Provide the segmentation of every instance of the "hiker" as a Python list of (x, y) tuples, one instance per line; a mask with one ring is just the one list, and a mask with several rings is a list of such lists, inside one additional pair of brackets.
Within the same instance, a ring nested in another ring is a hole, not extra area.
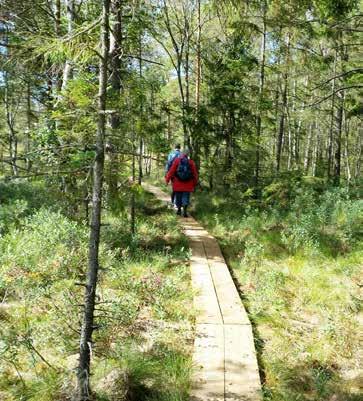
[[(181, 146), (180, 144), (176, 144), (174, 150), (170, 152), (168, 156), (167, 161), (165, 168), (165, 174), (167, 174), (171, 167), (175, 159), (179, 157), (181, 154)], [(175, 202), (175, 194), (174, 190), (172, 190), (171, 197), (171, 205), (174, 206)]]
[(187, 210), (190, 200), (190, 193), (194, 191), (198, 181), (198, 173), (194, 161), (189, 158), (189, 149), (184, 149), (180, 156), (175, 159), (165, 178), (167, 185), (171, 179), (172, 183), (173, 191), (175, 194), (175, 201), (177, 208), (177, 215), (181, 215), (181, 210), (183, 206), (183, 216), (188, 218)]

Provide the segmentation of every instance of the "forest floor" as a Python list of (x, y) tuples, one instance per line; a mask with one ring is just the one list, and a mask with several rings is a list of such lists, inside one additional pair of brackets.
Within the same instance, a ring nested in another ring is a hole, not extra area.
[[(205, 192), (194, 194), (194, 216), (218, 239), (252, 321), (265, 401), (357, 401), (362, 399), (362, 352), (360, 342), (362, 319), (361, 308), (362, 292), (361, 271), (363, 264), (362, 227), (363, 201), (341, 188), (317, 193), (299, 189), (287, 201), (283, 191), (279, 202), (264, 198), (261, 204), (238, 196), (220, 196)], [(140, 188), (136, 192), (136, 235), (130, 235), (129, 200), (124, 194), (114, 203), (105, 203), (100, 254), (101, 266), (96, 330), (92, 358), (92, 385), (98, 401), (112, 401), (127, 397), (131, 400), (160, 401), (185, 401), (189, 399), (193, 369), (192, 357), (195, 314), (189, 266), (190, 251), (176, 216)], [(43, 183), (1, 184), (0, 193), (0, 322), (0, 399), (6, 401), (68, 401), (74, 389), (83, 287), (76, 284), (84, 282), (87, 263), (88, 226), (84, 224), (85, 212), (79, 202), (71, 202)]]
[[(131, 236), (127, 202), (124, 198), (112, 205), (105, 203), (103, 212), (102, 243), (100, 254), (101, 265), (96, 323), (98, 327), (94, 334), (94, 343), (92, 351), (91, 382), (97, 401), (127, 400), (188, 401), (192, 368), (193, 325), (194, 315), (190, 282), (188, 242), (182, 233), (175, 216), (153, 197), (140, 189), (136, 195), (136, 234)], [(84, 283), (87, 264), (88, 227), (82, 222), (85, 214), (80, 205), (69, 211), (69, 202), (59, 202), (60, 197), (43, 184), (22, 184), (1, 185), (0, 289), (0, 400), (5, 401), (70, 401), (74, 392), (78, 355), (79, 329), (84, 288), (76, 283)]]
[(300, 193), (284, 208), (282, 201), (276, 205), (263, 201), (262, 209), (253, 199), (221, 196), (204, 192), (196, 193), (194, 216), (219, 240), (224, 255), (233, 274), (254, 327), (255, 342), (262, 374), (264, 401), (357, 401), (363, 398), (363, 357), (361, 345), (361, 332), (363, 317), (361, 310), (363, 253), (362, 238), (363, 201), (348, 197), (346, 191), (333, 189), (317, 196), (307, 190)]
[[(193, 359), (194, 369), (190, 401), (261, 401), (261, 385), (251, 324), (224, 259), (217, 241), (192, 217), (185, 218), (181, 217), (180, 222), (185, 234), (189, 240), (191, 251), (190, 267), (191, 271), (191, 282), (194, 292), (194, 303), (196, 311), (196, 330)], [(152, 193), (160, 200), (170, 203), (170, 195), (151, 185), (143, 184), (144, 188)]]

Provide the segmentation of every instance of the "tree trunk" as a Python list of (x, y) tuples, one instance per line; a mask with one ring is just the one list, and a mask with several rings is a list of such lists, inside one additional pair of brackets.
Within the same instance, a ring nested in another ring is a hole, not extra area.
[(314, 147), (312, 153), (312, 176), (316, 176), (316, 172), (318, 159), (319, 150), (320, 134), (320, 128), (316, 121), (315, 125), (316, 129), (316, 134), (314, 142)]
[[(143, 160), (143, 143), (142, 132), (140, 129), (139, 136), (139, 147), (138, 168), (138, 183), (140, 186), (142, 182), (143, 172), (142, 164)], [(140, 32), (139, 43), (139, 74), (140, 82), (142, 82), (143, 75), (142, 70), (142, 37)], [(143, 111), (144, 109), (142, 101), (140, 103), (140, 113), (139, 117), (141, 121), (142, 122), (144, 115)], [(142, 127), (142, 124), (140, 124), (140, 127)]]
[(345, 134), (345, 141), (344, 152), (346, 171), (346, 175), (348, 183), (349, 184), (351, 180), (351, 171), (349, 159), (349, 140), (348, 142), (349, 134), (349, 125), (345, 117), (345, 111), (343, 116), (345, 123), (345, 130), (344, 128)]
[(287, 94), (289, 73), (288, 72), (289, 68), (290, 50), (290, 33), (288, 32), (286, 40), (286, 48), (287, 46), (286, 52), (285, 63), (286, 63), (285, 67), (284, 78), (284, 86), (282, 96), (282, 105), (277, 143), (276, 150), (276, 170), (278, 174), (280, 171), (281, 165), (281, 161), (283, 146), (285, 127), (286, 118), (287, 100)]
[[(335, 121), (335, 94), (336, 82), (335, 78), (332, 81), (332, 93), (333, 93), (331, 101), (331, 106), (330, 127), (329, 132), (328, 153), (328, 160), (327, 173), (329, 180), (331, 177), (332, 169), (333, 153), (334, 133)], [(337, 68), (337, 53), (336, 51), (334, 62), (334, 69), (333, 73), (335, 77)]]
[(264, 87), (265, 77), (265, 59), (266, 37), (266, 3), (264, 0), (263, 5), (263, 25), (261, 41), (260, 56), (260, 67), (259, 88), (258, 111), (257, 119), (256, 124), (256, 158), (255, 171), (254, 184), (257, 189), (259, 184), (260, 164), (260, 149), (261, 145), (262, 125), (262, 107)]
[(311, 148), (310, 150), (312, 140), (313, 128), (313, 123), (310, 123), (309, 128), (307, 141), (305, 150), (304, 161), (304, 170), (305, 174), (308, 174), (310, 162), (310, 158)]
[[(66, 11), (67, 19), (67, 32), (68, 36), (71, 36), (73, 31), (75, 18), (74, 1), (75, 0), (66, 0), (66, 7), (67, 13)], [(64, 67), (63, 72), (61, 91), (63, 91), (66, 89), (68, 82), (72, 75), (72, 68), (70, 60), (67, 60)]]
[(340, 185), (341, 169), (341, 145), (342, 131), (343, 123), (344, 101), (344, 93), (340, 93), (339, 96), (340, 97), (339, 102), (337, 118), (337, 131), (335, 137), (335, 143), (334, 166), (334, 185)]
[(10, 163), (12, 171), (13, 176), (18, 176), (17, 156), (18, 146), (18, 140), (16, 131), (15, 126), (14, 113), (12, 109), (12, 103), (13, 101), (9, 93), (8, 79), (8, 75), (5, 71), (4, 75), (5, 87), (5, 94), (4, 98), (5, 104), (6, 120), (8, 128), (8, 147), (10, 159)]
[[(135, 197), (134, 188), (132, 188), (131, 199), (131, 206), (130, 215), (131, 213), (130, 229), (132, 234), (135, 234), (136, 230), (136, 212)], [(135, 132), (133, 132), (132, 143), (132, 154), (133, 152), (132, 159), (132, 185), (136, 184), (135, 183), (136, 177), (136, 154), (135, 156), (136, 151), (135, 140), (136, 140), (135, 136)]]
[(61, 21), (61, 0), (55, 0), (54, 7), (54, 27), (57, 37), (59, 37), (61, 33), (60, 31)]
[(90, 369), (92, 346), (92, 336), (94, 328), (94, 316), (96, 289), (98, 280), (99, 258), (100, 229), (101, 225), (102, 189), (103, 180), (104, 158), (104, 144), (106, 116), (105, 114), (106, 104), (107, 77), (108, 73), (107, 69), (109, 46), (109, 16), (110, 0), (103, 0), (103, 5), (101, 29), (101, 56), (99, 66), (98, 120), (96, 142), (96, 156), (93, 168), (93, 189), (92, 198), (93, 206), (92, 211), (89, 244), (88, 269), (87, 274), (87, 283), (85, 289), (83, 323), (82, 321), (80, 344), (80, 354), (78, 370), (78, 379), (79, 401), (90, 401)]
[(200, 98), (201, 76), (201, 7), (200, 0), (197, 0), (197, 14), (198, 22), (197, 39), (196, 60), (196, 80), (195, 97), (196, 109), (197, 115), (198, 115), (200, 103)]
[(139, 142), (139, 149), (138, 168), (138, 184), (141, 185), (143, 176), (143, 168), (142, 164), (143, 160), (143, 151), (144, 147), (143, 145), (143, 141), (142, 137), (140, 137)]
[(30, 172), (31, 168), (31, 161), (29, 158), (29, 154), (31, 149), (30, 142), (30, 135), (32, 128), (32, 120), (31, 99), (31, 90), (29, 82), (28, 81), (27, 88), (27, 113), (26, 111), (27, 118), (27, 122), (26, 143), (25, 147), (26, 153), (26, 168), (28, 173)]
[(354, 177), (356, 180), (359, 179), (361, 173), (361, 169), (362, 151), (363, 146), (362, 141), (362, 136), (360, 135), (358, 135), (356, 144), (357, 154), (355, 166), (355, 170)]
[(284, 135), (285, 127), (285, 118), (287, 98), (287, 74), (285, 74), (284, 83), (284, 87), (282, 95), (282, 108), (280, 118), (279, 128), (277, 141), (276, 152), (276, 171), (280, 173), (281, 161), (282, 151)]
[[(110, 11), (113, 17), (112, 20), (113, 22), (111, 30), (112, 34), (110, 44), (110, 63), (111, 65), (110, 80), (113, 96), (117, 97), (120, 95), (122, 88), (122, 79), (121, 74), (122, 62), (121, 58), (122, 52), (122, 0), (113, 0), (112, 2)], [(106, 167), (107, 173), (105, 177), (107, 184), (107, 196), (110, 200), (117, 194), (117, 181), (118, 177), (117, 170), (117, 157), (113, 151), (112, 137), (108, 137), (106, 141), (106, 149), (111, 150), (105, 154)], [(118, 110), (110, 115), (110, 125), (114, 136), (119, 134), (118, 130), (120, 129), (120, 114)]]

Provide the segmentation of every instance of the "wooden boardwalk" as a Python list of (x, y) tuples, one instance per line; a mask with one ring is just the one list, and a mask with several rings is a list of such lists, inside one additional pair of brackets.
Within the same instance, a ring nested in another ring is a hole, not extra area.
[[(194, 305), (197, 311), (196, 322), (196, 334), (193, 358), (196, 367), (194, 375), (190, 401), (258, 401), (262, 400), (261, 386), (251, 324), (233, 281), (217, 241), (194, 219), (190, 217), (180, 220), (186, 235), (189, 239), (192, 254), (190, 263), (192, 283), (195, 290)], [(146, 190), (152, 193), (160, 200), (170, 202), (170, 197), (159, 189), (147, 184), (143, 184)]]

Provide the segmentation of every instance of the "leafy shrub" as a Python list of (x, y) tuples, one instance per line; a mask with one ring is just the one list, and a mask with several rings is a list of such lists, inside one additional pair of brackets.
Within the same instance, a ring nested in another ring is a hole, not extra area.
[(16, 199), (13, 203), (9, 204), (5, 204), (1, 206), (0, 211), (0, 237), (4, 235), (7, 232), (16, 227), (20, 225), (22, 219), (25, 215), (28, 208), (27, 201), (23, 200)]
[(27, 218), (22, 229), (13, 230), (0, 239), (0, 271), (1, 275), (0, 290), (4, 291), (6, 287), (14, 291), (20, 288), (43, 287), (51, 284), (58, 279), (74, 277), (82, 273), (86, 258), (86, 250), (85, 246), (87, 235), (86, 230), (64, 216), (60, 212), (56, 212), (43, 208), (33, 215)]

